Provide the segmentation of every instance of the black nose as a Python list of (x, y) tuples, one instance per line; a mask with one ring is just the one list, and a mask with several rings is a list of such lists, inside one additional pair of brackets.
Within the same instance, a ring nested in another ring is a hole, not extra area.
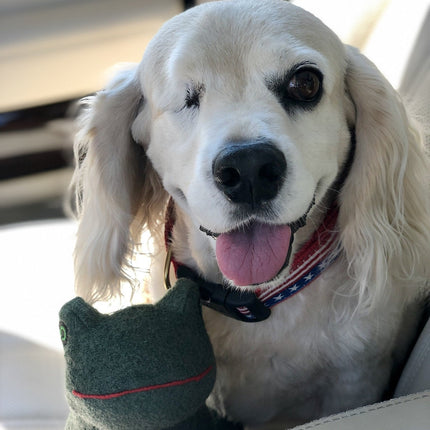
[(287, 167), (285, 158), (282, 152), (271, 143), (236, 142), (227, 146), (218, 154), (213, 163), (212, 170), (216, 185), (227, 197), (231, 202), (248, 204), (253, 208), (257, 207), (263, 202), (271, 200), (276, 197), (284, 181)]

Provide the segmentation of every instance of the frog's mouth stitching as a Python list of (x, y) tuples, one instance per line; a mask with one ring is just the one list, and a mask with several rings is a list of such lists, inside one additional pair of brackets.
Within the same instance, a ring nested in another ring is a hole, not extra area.
[(197, 375), (181, 380), (177, 380), (160, 384), (146, 386), (114, 393), (106, 394), (87, 394), (81, 393), (75, 390), (72, 390), (72, 394), (77, 397), (84, 399), (107, 400), (120, 397), (131, 394), (150, 391), (184, 385), (193, 382), (198, 382), (210, 373), (215, 367), (211, 365), (201, 373)]

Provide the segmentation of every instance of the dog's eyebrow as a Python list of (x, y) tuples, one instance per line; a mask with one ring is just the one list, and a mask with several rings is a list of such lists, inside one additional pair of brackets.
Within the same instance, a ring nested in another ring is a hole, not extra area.
[(287, 78), (290, 78), (296, 72), (303, 67), (309, 66), (310, 67), (314, 68), (319, 71), (320, 71), (318, 64), (309, 60), (305, 60), (295, 64), (291, 67), (285, 70), (281, 70), (267, 75), (266, 79), (266, 83), (271, 83), (271, 82)]

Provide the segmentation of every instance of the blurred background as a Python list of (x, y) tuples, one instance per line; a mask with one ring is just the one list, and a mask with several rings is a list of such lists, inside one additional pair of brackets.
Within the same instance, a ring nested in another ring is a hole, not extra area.
[[(68, 407), (64, 402), (62, 347), (57, 330), (59, 308), (73, 296), (73, 274), (72, 261), (75, 221), (66, 217), (63, 210), (63, 201), (73, 171), (72, 150), (76, 101), (102, 88), (111, 69), (116, 63), (140, 61), (146, 45), (164, 21), (201, 1), (177, 0), (0, 0), (0, 289), (0, 430), (19, 429), (42, 430), (63, 429)], [(293, 2), (316, 14), (346, 42), (358, 47), (373, 60), (396, 88), (407, 97), (413, 99), (418, 111), (429, 118), (429, 93), (421, 90), (428, 87), (430, 64), (430, 33), (429, 0), (362, 0), (358, 2), (347, 2), (340, 0), (297, 0)]]

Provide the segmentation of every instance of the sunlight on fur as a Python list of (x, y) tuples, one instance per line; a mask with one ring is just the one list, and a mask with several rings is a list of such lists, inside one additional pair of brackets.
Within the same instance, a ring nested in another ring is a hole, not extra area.
[[(71, 188), (75, 195), (79, 227), (75, 251), (76, 291), (90, 303), (108, 300), (122, 292), (124, 283), (157, 299), (163, 296), (162, 267), (165, 255), (164, 230), (166, 205), (171, 196), (176, 214), (170, 241), (175, 260), (211, 282), (258, 293), (272, 289), (288, 275), (295, 257), (324, 223), (331, 207), (339, 211), (335, 229), (340, 256), (302, 291), (272, 308), (272, 315), (265, 321), (247, 325), (206, 308), (202, 309), (217, 361), (217, 382), (208, 403), (222, 415), (257, 428), (284, 428), (326, 415), (378, 401), (387, 392), (392, 372), (402, 361), (420, 316), (420, 301), (429, 295), (430, 215), (429, 162), (423, 136), (415, 120), (411, 120), (400, 97), (373, 63), (356, 49), (345, 45), (319, 19), (287, 2), (276, 0), (244, 1), (208, 3), (192, 9), (167, 22), (147, 48), (141, 63), (117, 74), (104, 90), (86, 101), (75, 146), (76, 168)], [(258, 282), (241, 283), (234, 280), (257, 266)], [(271, 265), (281, 250), (283, 267)], [(136, 293), (137, 301), (147, 301), (149, 297)], [(264, 155), (269, 160), (263, 167), (259, 160)], [(279, 241), (279, 231), (291, 241)]]

